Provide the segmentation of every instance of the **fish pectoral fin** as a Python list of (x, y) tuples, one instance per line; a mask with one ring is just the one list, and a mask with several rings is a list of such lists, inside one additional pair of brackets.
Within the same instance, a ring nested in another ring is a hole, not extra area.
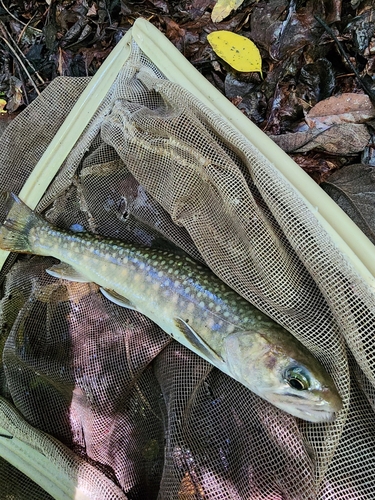
[(207, 344), (199, 335), (187, 322), (182, 319), (178, 317), (174, 319), (175, 324), (178, 329), (183, 336), (190, 344), (196, 348), (198, 352), (202, 354), (214, 364), (223, 363), (224, 359)]
[(137, 311), (137, 308), (128, 299), (123, 296), (112, 290), (110, 290), (100, 287), (100, 290), (103, 295), (109, 300), (114, 303), (122, 307), (133, 310)]
[(78, 271), (70, 265), (63, 262), (59, 262), (61, 263), (54, 265), (50, 268), (46, 269), (46, 272), (52, 276), (58, 278), (65, 279), (65, 280), (78, 282), (87, 283), (92, 282), (83, 275)]

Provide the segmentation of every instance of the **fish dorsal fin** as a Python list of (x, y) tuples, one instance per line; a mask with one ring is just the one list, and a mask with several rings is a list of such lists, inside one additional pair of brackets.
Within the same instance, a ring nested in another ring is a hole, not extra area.
[(50, 268), (45, 270), (47, 273), (54, 277), (77, 282), (88, 283), (92, 281), (88, 279), (78, 271), (70, 265), (63, 262), (59, 262), (61, 263), (54, 265)]
[(114, 303), (122, 307), (133, 310), (137, 311), (137, 308), (126, 298), (116, 292), (112, 290), (105, 289), (101, 287), (100, 286), (100, 290), (103, 295), (109, 300)]
[(222, 364), (225, 360), (207, 344), (199, 335), (187, 322), (182, 319), (178, 317), (174, 319), (175, 326), (177, 327), (179, 331), (182, 335), (198, 352), (202, 354), (215, 365)]

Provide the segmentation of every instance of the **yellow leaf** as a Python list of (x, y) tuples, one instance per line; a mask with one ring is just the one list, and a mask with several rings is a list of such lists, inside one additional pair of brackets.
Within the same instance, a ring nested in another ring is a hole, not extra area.
[(8, 112), (4, 109), (5, 105), (6, 107), (7, 101), (3, 99), (0, 99), (0, 113), (3, 114), (7, 113)]
[(208, 35), (207, 39), (216, 54), (236, 70), (240, 72), (260, 72), (262, 77), (262, 62), (260, 52), (254, 43), (247, 38), (231, 32), (222, 30), (213, 32)]
[(220, 22), (230, 14), (232, 10), (234, 10), (240, 7), (244, 0), (218, 0), (214, 7), (212, 11), (211, 18), (213, 22)]

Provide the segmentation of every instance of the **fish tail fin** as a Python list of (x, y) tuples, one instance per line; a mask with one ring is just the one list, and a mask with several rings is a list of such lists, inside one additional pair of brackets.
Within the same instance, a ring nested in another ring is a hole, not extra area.
[(32, 253), (32, 247), (29, 240), (29, 233), (31, 228), (36, 226), (45, 225), (45, 221), (36, 214), (13, 193), (6, 193), (6, 206), (8, 213), (6, 218), (0, 230), (0, 248), (7, 251), (26, 253)]

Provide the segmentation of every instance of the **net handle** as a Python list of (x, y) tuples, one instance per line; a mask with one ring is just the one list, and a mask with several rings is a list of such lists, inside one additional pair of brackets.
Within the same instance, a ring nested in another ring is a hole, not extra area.
[(0, 456), (28, 477), (57, 500), (88, 500), (105, 496), (105, 492), (110, 492), (112, 500), (126, 500), (126, 496), (119, 487), (114, 484), (105, 475), (76, 455), (72, 451), (57, 440), (28, 424), (24, 419), (13, 407), (8, 401), (0, 396)]

